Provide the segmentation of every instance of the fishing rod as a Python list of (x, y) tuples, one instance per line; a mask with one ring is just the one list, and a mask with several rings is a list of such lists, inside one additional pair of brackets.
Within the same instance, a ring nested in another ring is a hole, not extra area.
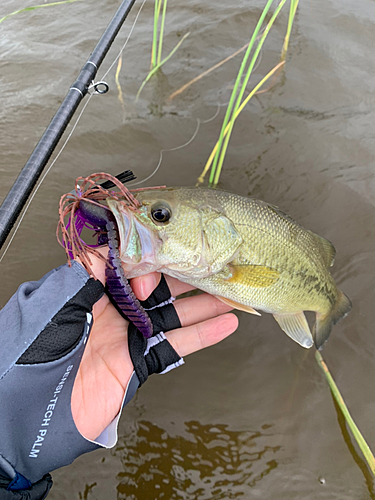
[(93, 83), (99, 68), (133, 5), (136, 0), (123, 0), (89, 58), (81, 70), (76, 80), (70, 88), (64, 100), (20, 173), (0, 207), (0, 248), (1, 248), (17, 219), (61, 137), (79, 105), (91, 87), (98, 93), (102, 94), (108, 92), (108, 85), (104, 82)]

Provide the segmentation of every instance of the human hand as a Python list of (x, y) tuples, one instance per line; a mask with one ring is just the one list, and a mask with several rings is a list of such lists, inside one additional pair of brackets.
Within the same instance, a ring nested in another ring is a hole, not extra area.
[[(71, 404), (74, 421), (81, 434), (86, 438), (92, 440), (98, 437), (101, 433), (119, 413), (127, 385), (134, 370), (128, 347), (128, 322), (119, 314), (105, 294), (93, 307), (94, 322), (73, 388)], [(232, 309), (213, 296), (206, 294), (175, 300), (174, 305), (182, 327), (165, 333), (168, 340), (177, 353), (182, 357), (219, 342), (235, 331), (238, 325), (237, 317), (233, 314), (224, 314)], [(131, 285), (138, 300), (145, 300), (156, 287), (162, 276), (158, 273), (153, 273), (131, 280)], [(175, 297), (195, 288), (176, 279), (165, 276), (171, 294)], [(105, 283), (105, 263), (94, 255), (92, 269), (97, 278)], [(106, 255), (107, 249), (101, 249), (102, 254)]]
[[(237, 328), (237, 318), (232, 314), (223, 314), (230, 308), (207, 294), (177, 300), (170, 305), (170, 292), (176, 296), (193, 288), (176, 280), (167, 278), (168, 286), (163, 282), (149, 298), (148, 303), (156, 335), (146, 341), (140, 332), (126, 322), (104, 294), (105, 261), (92, 256), (92, 269), (98, 281), (90, 277), (78, 262), (54, 269), (37, 281), (23, 283), (0, 312), (0, 330), (4, 354), (0, 359), (0, 398), (4, 403), (0, 409), (0, 419), (2, 431), (0, 475), (6, 477), (5, 485), (8, 490), (42, 491), (46, 494), (52, 483), (48, 472), (72, 462), (75, 458), (100, 446), (111, 447), (116, 441), (116, 426), (124, 400), (129, 401), (138, 386), (144, 382), (149, 374), (164, 372), (182, 363), (180, 357), (216, 343), (232, 333)], [(160, 275), (156, 273), (132, 280), (132, 286), (139, 300), (145, 299), (158, 283)], [(130, 342), (130, 357), (128, 345), (128, 331)], [(0, 495), (4, 488), (0, 484)]]

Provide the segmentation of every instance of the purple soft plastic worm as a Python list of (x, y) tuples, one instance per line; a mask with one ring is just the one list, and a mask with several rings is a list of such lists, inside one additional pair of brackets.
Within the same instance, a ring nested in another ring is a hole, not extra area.
[(108, 260), (110, 266), (107, 265), (105, 272), (107, 280), (106, 281), (109, 290), (113, 298), (117, 305), (125, 315), (138, 329), (147, 339), (153, 335), (153, 327), (150, 318), (136, 297), (126, 278), (121, 265), (121, 261), (119, 251), (118, 235), (116, 223), (111, 221), (106, 224), (108, 239), (109, 249)]
[(109, 209), (104, 206), (100, 207), (89, 202), (81, 201), (79, 208), (79, 218), (100, 229), (104, 229), (107, 231), (109, 248), (108, 261), (105, 272), (107, 280), (107, 286), (111, 297), (117, 306), (127, 319), (133, 323), (143, 335), (147, 338), (151, 337), (153, 333), (153, 327), (150, 318), (136, 297), (122, 269), (119, 248), (117, 225), (113, 216)]

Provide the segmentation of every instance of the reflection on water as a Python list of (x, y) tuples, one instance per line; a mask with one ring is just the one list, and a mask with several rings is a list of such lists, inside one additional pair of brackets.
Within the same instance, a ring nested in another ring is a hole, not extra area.
[(115, 455), (121, 455), (124, 470), (118, 474), (119, 483), (117, 488), (119, 499), (135, 500), (148, 499), (230, 499), (244, 496), (248, 490), (278, 466), (277, 453), (282, 447), (271, 445), (271, 435), (266, 431), (270, 426), (264, 425), (262, 431), (231, 431), (225, 424), (205, 425), (193, 420), (185, 423), (186, 437), (170, 435), (166, 430), (148, 421), (141, 421), (124, 436), (116, 448)]

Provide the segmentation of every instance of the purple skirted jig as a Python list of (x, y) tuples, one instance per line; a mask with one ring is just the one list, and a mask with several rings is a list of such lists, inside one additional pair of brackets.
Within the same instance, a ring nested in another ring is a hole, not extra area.
[[(139, 207), (139, 203), (129, 190), (116, 178), (106, 173), (95, 173), (86, 178), (80, 177), (76, 180), (76, 186), (75, 193), (67, 193), (61, 197), (59, 208), (59, 223), (57, 229), (57, 239), (66, 251), (69, 265), (72, 259), (79, 258), (82, 264), (91, 276), (96, 278), (91, 268), (90, 252), (106, 262), (106, 281), (110, 297), (124, 316), (136, 326), (146, 338), (151, 337), (153, 332), (151, 320), (136, 297), (126, 278), (121, 265), (117, 224), (113, 215), (109, 208), (100, 203), (108, 198), (121, 202), (128, 209), (136, 211)], [(87, 244), (80, 236), (84, 227), (94, 231), (97, 238), (97, 243), (92, 245)], [(97, 182), (104, 179), (110, 181), (117, 187), (117, 191), (105, 189)], [(108, 260), (95, 249), (107, 243), (109, 247)]]

